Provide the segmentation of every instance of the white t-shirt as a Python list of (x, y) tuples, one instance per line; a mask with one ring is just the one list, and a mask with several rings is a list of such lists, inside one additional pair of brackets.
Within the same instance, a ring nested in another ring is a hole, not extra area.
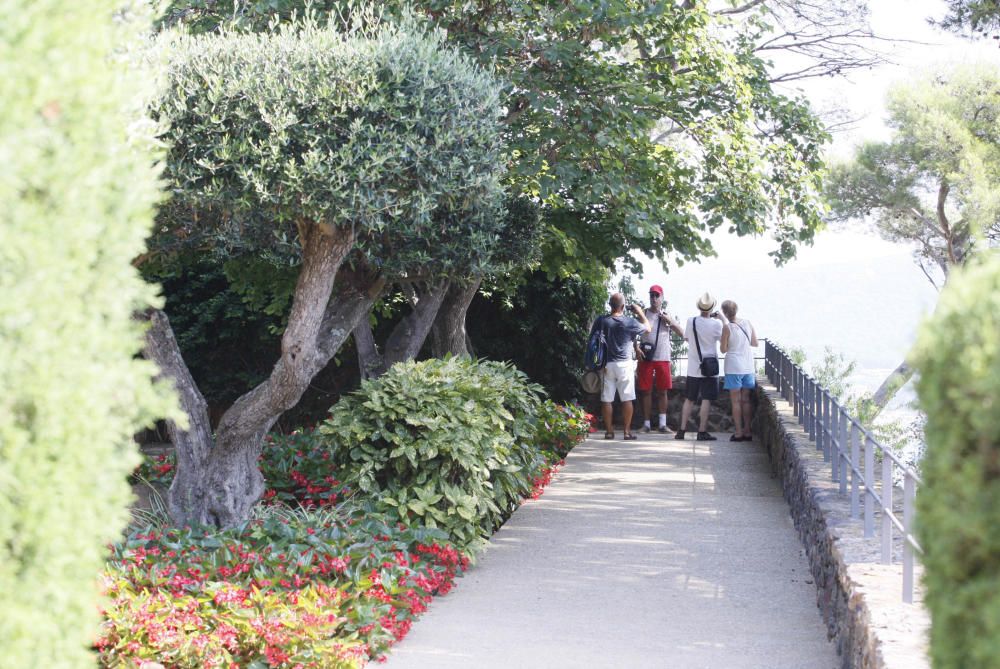
[[(671, 361), (670, 326), (666, 323), (660, 323), (658, 313), (650, 309), (646, 309), (645, 314), (651, 326), (651, 331), (640, 335), (642, 343), (652, 343), (656, 342), (657, 346), (653, 356), (646, 360), (661, 361)], [(657, 342), (657, 327), (660, 327), (659, 338)]]
[(696, 377), (702, 377), (700, 369), (700, 360), (694, 340), (693, 322), (697, 319), (697, 333), (703, 357), (719, 357), (718, 344), (721, 338), (723, 324), (719, 319), (698, 316), (687, 319), (685, 331), (685, 338), (688, 342), (688, 361), (687, 376)]
[(725, 374), (754, 374), (753, 350), (750, 345), (750, 339), (753, 334), (752, 324), (746, 319), (737, 319), (729, 324), (729, 332), (728, 349), (724, 362)]

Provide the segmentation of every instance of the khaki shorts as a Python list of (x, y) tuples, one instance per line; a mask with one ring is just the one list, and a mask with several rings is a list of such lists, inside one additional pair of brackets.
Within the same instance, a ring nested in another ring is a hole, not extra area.
[(608, 362), (604, 370), (604, 377), (601, 398), (601, 402), (613, 402), (616, 390), (621, 401), (631, 401), (635, 399), (635, 376), (636, 362), (632, 360)]

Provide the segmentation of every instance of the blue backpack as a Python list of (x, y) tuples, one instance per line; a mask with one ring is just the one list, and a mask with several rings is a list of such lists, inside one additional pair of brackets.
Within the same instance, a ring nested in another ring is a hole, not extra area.
[(588, 340), (584, 364), (585, 369), (589, 371), (597, 371), (602, 369), (606, 366), (607, 358), (607, 333), (606, 316), (601, 316), (593, 324)]

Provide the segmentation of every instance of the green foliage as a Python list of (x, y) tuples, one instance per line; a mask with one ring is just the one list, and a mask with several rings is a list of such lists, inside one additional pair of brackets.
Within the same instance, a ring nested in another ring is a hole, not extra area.
[(395, 364), (379, 379), (363, 382), (360, 390), (340, 399), (319, 431), (329, 438), (333, 461), (346, 484), (375, 499), (377, 510), (395, 513), (403, 522), (444, 529), (458, 546), (471, 547), (490, 534), (531, 489), (531, 480), (540, 473), (545, 461), (533, 442), (541, 389), (508, 364), (452, 358)]
[(0, 81), (0, 317), (0, 589), (5, 603), (0, 611), (0, 664), (11, 667), (84, 667), (94, 663), (88, 648), (98, 627), (98, 575), (107, 543), (117, 537), (128, 519), (129, 489), (124, 478), (138, 460), (131, 434), (172, 407), (167, 391), (153, 387), (154, 367), (136, 358), (143, 337), (133, 313), (155, 302), (153, 288), (142, 283), (129, 261), (141, 253), (159, 191), (147, 124), (137, 123), (142, 74), (128, 73), (121, 55), (148, 26), (150, 17), (139, 3), (121, 15), (122, 2), (106, 1), (18, 3), (0, 1), (0, 59), (6, 65)]
[(244, 34), (228, 32), (197, 37), (164, 32), (157, 46), (164, 63), (164, 81), (153, 107), (169, 149), (165, 173), (174, 190), (174, 202), (164, 213), (164, 225), (178, 231), (200, 226), (247, 239), (275, 234), (294, 238), (296, 225), (321, 224), (356, 231), (359, 243), (380, 269), (390, 275), (419, 269), (443, 272), (480, 269), (496, 239), (500, 208), (498, 114), (498, 87), (491, 76), (444, 43), (441, 32), (424, 32), (410, 19), (396, 27), (369, 19), (369, 24), (340, 29), (308, 21), (273, 32)]
[[(830, 392), (831, 396), (841, 402), (849, 402), (851, 398), (849, 391), (848, 379), (855, 372), (857, 365), (856, 361), (848, 361), (843, 353), (835, 352), (832, 347), (828, 346), (824, 348), (824, 356), (821, 362), (812, 366), (810, 373), (819, 384)], [(796, 364), (802, 365), (805, 359), (803, 352), (802, 357)], [(797, 351), (801, 353), (801, 348)]]
[(579, 378), (582, 374), (583, 353), (594, 315), (603, 311), (607, 296), (604, 279), (586, 280), (580, 277), (552, 278), (539, 271), (528, 275), (519, 283), (507, 291), (476, 295), (467, 314), (466, 327), (477, 354), (490, 359), (510, 361), (520, 369), (526, 370), (531, 380), (542, 385), (554, 400), (564, 402), (580, 396)]
[(580, 406), (571, 404), (560, 405), (546, 399), (541, 404), (538, 413), (538, 419), (535, 436), (535, 445), (545, 456), (549, 462), (557, 462), (565, 457), (576, 444), (586, 438), (591, 428), (590, 415)]
[(893, 135), (888, 142), (869, 142), (858, 148), (852, 162), (834, 167), (827, 189), (837, 219), (872, 218), (879, 234), (889, 240), (917, 244), (916, 258), (929, 277), (941, 272), (946, 276), (952, 267), (962, 263), (975, 249), (992, 243), (1000, 233), (1000, 190), (997, 176), (1000, 172), (1000, 68), (995, 64), (979, 64), (952, 68), (891, 89), (888, 104)]
[[(282, 304), (291, 291), (289, 284), (294, 285), (295, 271), (281, 272), (271, 264), (240, 258), (222, 264), (208, 257), (187, 254), (170, 263), (157, 263), (144, 266), (143, 273), (147, 280), (161, 283), (166, 300), (164, 306), (185, 361), (204, 397), (211, 407), (223, 408), (267, 378), (280, 350), (280, 334), (284, 325), (285, 308), (271, 309), (273, 303)], [(228, 275), (233, 272), (239, 276), (254, 270), (261, 272), (254, 281), (231, 282)], [(254, 293), (246, 298), (239, 292), (239, 287)]]
[(1000, 260), (995, 254), (955, 274), (941, 294), (935, 314), (921, 329), (912, 358), (918, 372), (917, 387), (920, 407), (926, 412), (926, 453), (923, 465), (923, 483), (917, 494), (919, 534), (924, 551), (926, 602), (931, 614), (931, 656), (935, 669), (1000, 666), (1000, 563), (1000, 412), (995, 409), (1000, 387)]
[[(777, 240), (776, 259), (792, 257), (797, 243), (809, 241), (820, 222), (819, 176), (822, 168), (821, 147), (829, 138), (803, 99), (780, 96), (769, 83), (768, 66), (751, 48), (764, 26), (757, 20), (738, 23), (709, 11), (705, 2), (651, 3), (643, 1), (553, 3), (523, 0), (502, 3), (464, 0), (391, 1), (378, 4), (388, 17), (408, 6), (445, 30), (468, 54), (510, 82), (500, 105), (505, 111), (504, 135), (511, 191), (537, 198), (543, 206), (543, 268), (554, 276), (589, 271), (595, 264), (609, 269), (632, 249), (663, 259), (670, 251), (690, 260), (712, 252), (703, 231), (725, 225), (738, 234), (760, 233), (770, 228)], [(234, 1), (176, 0), (170, 4), (168, 21), (199, 33), (232, 24), (242, 30), (266, 30), (272, 21), (287, 22), (303, 15), (307, 0)], [(309, 4), (320, 21), (341, 22), (348, 0), (323, 0)]]
[(948, 12), (938, 23), (943, 28), (961, 33), (986, 35), (1000, 30), (1000, 4), (995, 0), (946, 0)]
[[(882, 447), (893, 452), (915, 468), (919, 469), (919, 465), (907, 451), (908, 444), (918, 438), (919, 430), (914, 426), (908, 426), (900, 420), (890, 420), (880, 416), (882, 408), (875, 403), (871, 392), (856, 393), (850, 388), (849, 377), (855, 372), (857, 365), (856, 361), (847, 359), (843, 353), (836, 352), (832, 347), (827, 346), (824, 350), (824, 356), (821, 362), (811, 366), (809, 373), (818, 384), (829, 391), (832, 397), (846, 409), (849, 415), (858, 421)], [(801, 366), (805, 364), (805, 353), (800, 349), (795, 349), (795, 353), (801, 355), (801, 359), (795, 362)], [(881, 462), (881, 453), (877, 453), (877, 459)]]

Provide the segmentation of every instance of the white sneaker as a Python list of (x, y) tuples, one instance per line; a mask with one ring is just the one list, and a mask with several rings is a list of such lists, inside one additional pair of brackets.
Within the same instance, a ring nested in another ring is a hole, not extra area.
[(644, 424), (640, 429), (639, 431), (644, 434), (649, 433), (651, 432), (651, 428), (649, 424)]

